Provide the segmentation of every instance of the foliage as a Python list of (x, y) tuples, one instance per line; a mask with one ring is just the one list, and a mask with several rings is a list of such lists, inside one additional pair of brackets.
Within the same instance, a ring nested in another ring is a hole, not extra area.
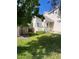
[(35, 36), (37, 34), (33, 32), (29, 32), (28, 35), (29, 36)]
[(62, 59), (60, 58), (61, 54), (61, 36), (62, 35), (58, 34), (46, 33), (48, 34), (44, 34), (31, 37), (25, 40), (21, 39), (18, 39), (18, 45), (17, 50), (18, 56), (17, 54), (17, 59), (27, 59), (25, 58), (30, 59)]
[(32, 19), (32, 18), (34, 15), (39, 16), (38, 11), (39, 13), (39, 8), (38, 7), (39, 5), (38, 0), (17, 0), (17, 25), (27, 26), (29, 22), (30, 24)]

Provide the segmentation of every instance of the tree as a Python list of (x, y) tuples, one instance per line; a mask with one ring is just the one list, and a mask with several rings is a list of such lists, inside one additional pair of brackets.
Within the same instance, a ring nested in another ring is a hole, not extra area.
[(39, 10), (38, 6), (39, 6), (38, 0), (17, 0), (17, 24), (20, 28), (20, 35), (24, 35), (28, 33), (27, 32), (26, 30), (28, 30), (29, 23), (31, 23), (32, 19), (33, 16), (37, 16), (41, 18), (42, 20), (44, 18), (43, 15), (39, 15), (38, 11), (39, 13)]
[(38, 17), (38, 13), (39, 9), (38, 7), (39, 5), (38, 0), (17, 0), (17, 25), (22, 26), (28, 26), (28, 23), (31, 23), (32, 17), (32, 16), (37, 15)]

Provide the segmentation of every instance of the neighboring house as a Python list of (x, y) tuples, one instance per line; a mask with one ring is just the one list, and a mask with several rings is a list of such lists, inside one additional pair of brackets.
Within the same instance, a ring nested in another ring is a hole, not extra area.
[(34, 16), (32, 20), (34, 31), (34, 32), (39, 31), (52, 32), (61, 32), (61, 22), (60, 17), (58, 13), (59, 13), (59, 8), (58, 8), (54, 10), (54, 13), (53, 11), (49, 12), (47, 12), (43, 15), (45, 18), (43, 21), (39, 18), (35, 16)]
[(43, 31), (43, 29), (42, 20), (39, 18), (35, 16), (32, 18), (32, 22), (35, 34), (37, 31)]

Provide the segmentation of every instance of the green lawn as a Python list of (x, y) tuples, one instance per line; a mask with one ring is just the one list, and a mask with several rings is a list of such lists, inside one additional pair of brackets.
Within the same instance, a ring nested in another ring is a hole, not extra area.
[(61, 35), (59, 34), (45, 33), (47, 34), (43, 34), (29, 37), (28, 39), (22, 39), (18, 38), (17, 41), (17, 59), (61, 59)]

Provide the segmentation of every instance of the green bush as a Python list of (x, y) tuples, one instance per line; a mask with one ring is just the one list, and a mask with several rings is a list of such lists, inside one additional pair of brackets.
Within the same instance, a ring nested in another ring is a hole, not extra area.
[(32, 36), (37, 35), (35, 33), (31, 32), (28, 33), (29, 36)]

